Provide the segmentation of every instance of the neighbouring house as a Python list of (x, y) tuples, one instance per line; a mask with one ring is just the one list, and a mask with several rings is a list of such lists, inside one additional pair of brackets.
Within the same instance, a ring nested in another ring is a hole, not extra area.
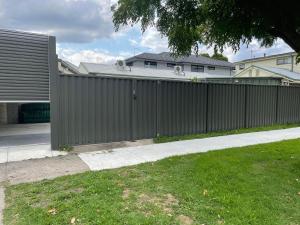
[(59, 73), (64, 74), (77, 74), (79, 73), (78, 68), (78, 67), (71, 63), (65, 60), (59, 59), (58, 60), (58, 67)]
[(300, 64), (296, 64), (296, 59), (297, 53), (293, 52), (290, 52), (286, 53), (267, 56), (248, 59), (243, 60), (235, 63), (236, 71), (238, 73), (252, 66), (252, 65), (262, 67), (272, 67), (289, 70), (290, 71), (300, 73)]
[(78, 69), (81, 74), (97, 75), (106, 76), (124, 77), (133, 78), (154, 79), (171, 80), (192, 81), (194, 80), (199, 82), (203, 81), (203, 82), (210, 78), (229, 78), (229, 75), (214, 75), (203, 72), (204, 73), (197, 73), (185, 71), (176, 71), (174, 68), (173, 70), (155, 69), (150, 68), (148, 69), (137, 67), (132, 67), (124, 65), (118, 65), (118, 62), (114, 65), (91, 63), (81, 62)]
[(172, 57), (169, 52), (163, 52), (158, 54), (148, 53), (143, 53), (132, 57), (125, 60), (127, 65), (131, 67), (148, 68), (164, 70), (173, 70), (175, 66), (181, 66), (183, 71), (187, 72), (191, 72), (199, 74), (204, 73), (213, 75), (230, 76), (234, 74), (235, 65), (229, 62), (218, 60), (213, 59), (208, 57), (194, 55), (176, 58)]
[(244, 60), (236, 63), (236, 73), (235, 77), (238, 78), (270, 78), (280, 80), (281, 85), (296, 85), (300, 84), (300, 65), (296, 63), (296, 52), (291, 52), (287, 53), (256, 58)]
[(242, 84), (265, 85), (281, 85), (281, 79), (275, 77), (273, 78), (263, 78), (265, 77), (257, 78), (248, 78), (228, 76), (214, 75), (206, 73), (197, 73), (182, 71), (184, 72), (179, 72), (175, 70), (151, 69), (152, 68), (147, 69), (138, 67), (120, 66), (116, 63), (116, 65), (112, 65), (82, 62), (79, 66), (79, 73), (84, 74), (95, 75), (133, 78), (148, 79), (174, 80), (187, 81), (199, 82), (206, 83), (215, 83), (238, 84)]

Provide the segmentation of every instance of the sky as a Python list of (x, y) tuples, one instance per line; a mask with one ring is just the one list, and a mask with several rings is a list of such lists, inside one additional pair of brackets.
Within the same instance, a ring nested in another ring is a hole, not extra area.
[[(149, 52), (156, 53), (168, 51), (168, 41), (166, 37), (162, 37), (156, 29), (152, 27), (142, 33), (139, 26), (129, 27), (123, 27), (120, 31), (115, 32), (112, 20), (111, 5), (118, 1), (116, 0), (0, 0), (0, 28), (10, 29), (41, 33), (56, 36), (57, 42), (57, 52), (60, 58), (67, 60), (78, 66), (80, 62), (90, 62), (112, 64), (118, 59), (123, 59), (142, 52)], [(261, 48), (258, 41), (254, 40), (248, 47), (243, 45), (239, 51), (235, 54), (230, 48), (226, 48), (223, 54), (227, 56), (232, 63), (241, 60), (253, 57), (260, 57), (266, 54), (268, 55), (292, 51), (290, 47), (281, 40), (278, 40), (275, 45), (269, 48)], [(206, 46), (201, 46), (200, 53), (213, 53), (213, 49), (207, 49)]]

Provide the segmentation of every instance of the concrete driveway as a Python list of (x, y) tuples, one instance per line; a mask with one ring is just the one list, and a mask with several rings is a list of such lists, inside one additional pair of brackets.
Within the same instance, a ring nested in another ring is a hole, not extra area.
[(3, 125), (0, 126), (0, 163), (3, 163), (15, 161), (19, 161), (38, 158), (51, 157), (66, 154), (59, 152), (55, 151), (51, 151), (50, 144), (50, 123), (44, 123), (42, 124), (25, 124)]

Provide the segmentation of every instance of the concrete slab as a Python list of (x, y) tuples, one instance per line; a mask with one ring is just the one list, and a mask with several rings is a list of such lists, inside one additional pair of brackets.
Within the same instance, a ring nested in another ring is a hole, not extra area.
[(41, 124), (18, 124), (0, 125), (0, 163), (19, 161), (33, 159), (63, 155), (67, 153), (56, 151), (51, 151), (50, 144), (50, 123), (43, 123)]
[(0, 136), (13, 136), (17, 135), (36, 134), (45, 134), (50, 133), (50, 123), (42, 123), (38, 124), (16, 124), (0, 125)]
[(67, 154), (66, 152), (58, 151), (52, 151), (50, 145), (51, 144), (38, 144), (34, 145), (24, 145), (14, 146), (4, 147), (0, 147), (0, 164), (2, 163), (20, 161), (32, 159), (36, 159), (48, 157), (53, 157)]
[(300, 138), (300, 128), (293, 128), (289, 129), (279, 130), (261, 132), (224, 136), (201, 139), (190, 140), (159, 144), (155, 144), (143, 146), (123, 148), (119, 148), (106, 151), (101, 151), (89, 153), (82, 153), (78, 156), (88, 165), (91, 170), (99, 170), (116, 168), (154, 161), (173, 156), (205, 152), (213, 150), (219, 150), (228, 148), (239, 147), (274, 142), (291, 139)]
[(8, 184), (17, 184), (22, 183), (33, 182), (42, 180), (47, 179), (52, 179), (61, 176), (70, 175), (84, 172), (89, 170), (88, 166), (75, 154), (69, 154), (69, 155), (50, 158), (37, 159), (17, 162), (13, 162), (5, 164), (0, 164), (0, 174), (7, 174), (4, 176), (0, 177), (0, 182), (8, 182)]
[(25, 145), (44, 144), (49, 144), (50, 142), (50, 133), (43, 133), (41, 134), (32, 134), (18, 135), (4, 136), (0, 136), (0, 147), (5, 147), (14, 146)]
[(3, 225), (3, 215), (4, 205), (5, 201), (4, 188), (0, 186), (0, 225)]

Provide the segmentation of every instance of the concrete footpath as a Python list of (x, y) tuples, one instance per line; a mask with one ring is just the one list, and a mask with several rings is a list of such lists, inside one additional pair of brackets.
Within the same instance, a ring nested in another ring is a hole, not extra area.
[(168, 143), (147, 145), (145, 146), (131, 147), (119, 149), (114, 149), (110, 151), (103, 151), (79, 154), (79, 157), (88, 165), (90, 169), (95, 171), (97, 170), (110, 169), (133, 165), (160, 160), (168, 157), (188, 154), (205, 152), (213, 150), (219, 150), (229, 148), (246, 146), (280, 141), (284, 140), (300, 138), (300, 128), (293, 128), (289, 129), (277, 130), (242, 134), (223, 136), (201, 139), (188, 140)]

